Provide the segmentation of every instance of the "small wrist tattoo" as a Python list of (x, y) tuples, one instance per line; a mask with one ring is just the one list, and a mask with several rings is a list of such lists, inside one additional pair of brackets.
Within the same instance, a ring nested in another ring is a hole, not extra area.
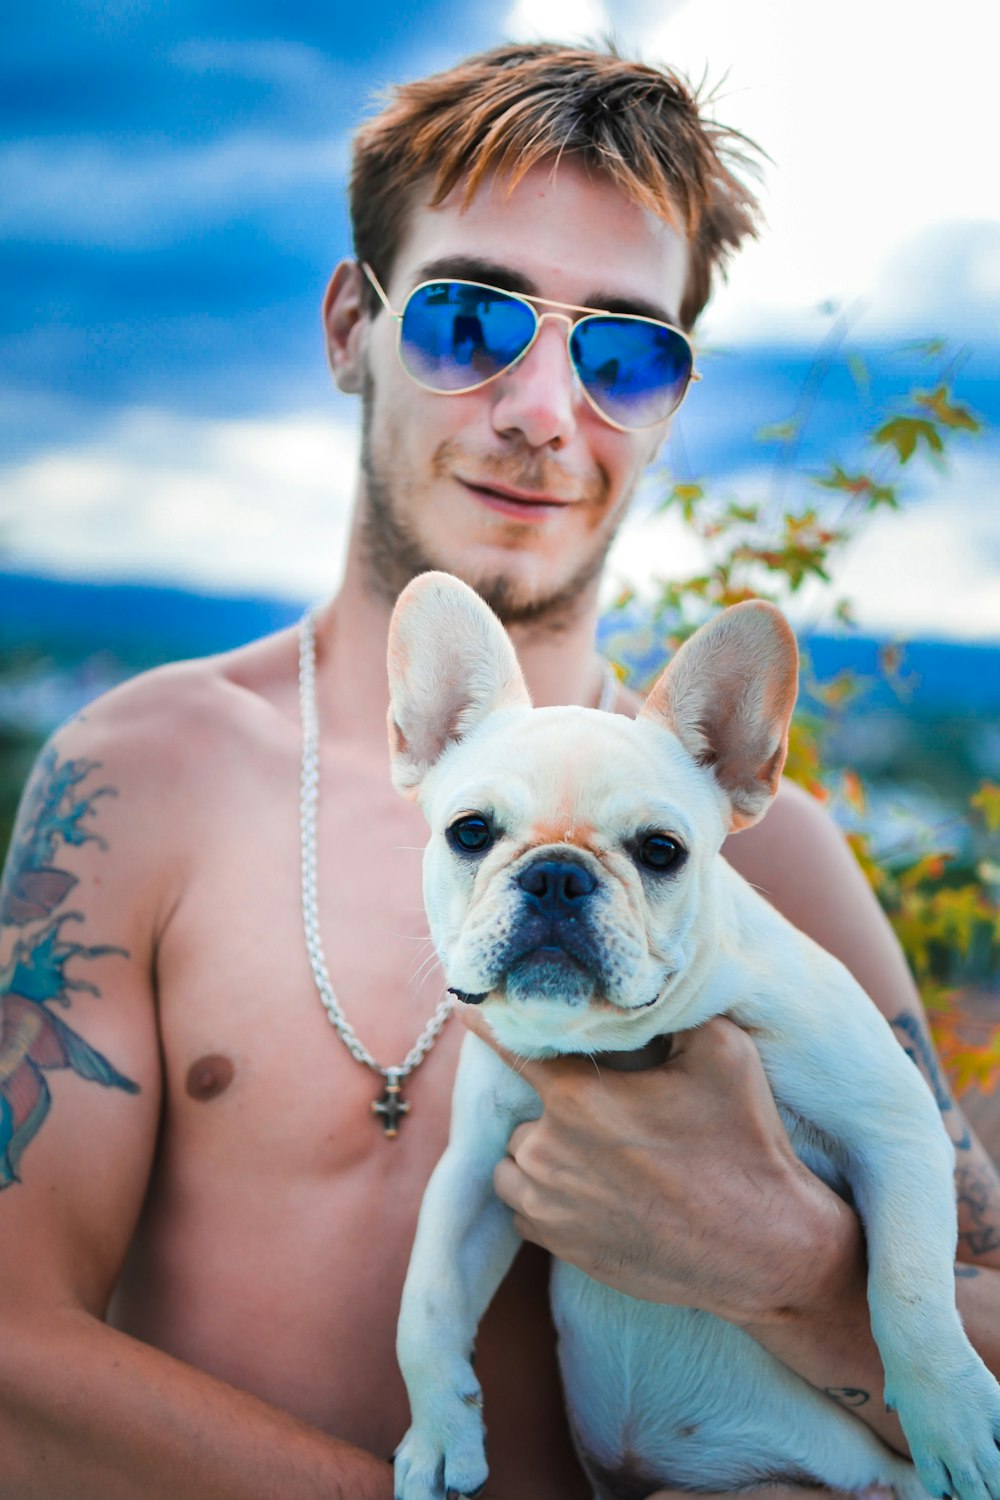
[(866, 1404), (870, 1398), (869, 1393), (859, 1388), (847, 1387), (827, 1387), (823, 1392), (843, 1406), (853, 1408), (857, 1408)]

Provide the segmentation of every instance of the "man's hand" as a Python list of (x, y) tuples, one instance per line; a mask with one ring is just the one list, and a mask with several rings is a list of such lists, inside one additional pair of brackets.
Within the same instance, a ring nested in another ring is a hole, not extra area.
[(495, 1192), (513, 1209), (520, 1234), (602, 1282), (638, 1299), (702, 1308), (739, 1325), (782, 1320), (826, 1297), (833, 1312), (842, 1287), (845, 1237), (852, 1237), (861, 1256), (861, 1238), (851, 1210), (797, 1160), (779, 1116), (752, 1038), (723, 1017), (675, 1037), (669, 1061), (657, 1068), (622, 1075), (579, 1057), (524, 1062), (503, 1052), (480, 1014), (462, 1011), (467, 1024), (532, 1085), (542, 1099), (542, 1117), (517, 1126), (494, 1176)]

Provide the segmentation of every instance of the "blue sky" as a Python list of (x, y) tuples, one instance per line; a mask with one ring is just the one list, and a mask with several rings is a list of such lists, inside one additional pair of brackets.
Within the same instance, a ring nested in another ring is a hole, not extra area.
[[(852, 339), (867, 350), (885, 390), (903, 377), (884, 351), (896, 340), (940, 334), (969, 347), (966, 396), (999, 424), (1000, 182), (990, 148), (994, 92), (985, 0), (957, 0), (929, 26), (903, 0), (845, 0), (834, 10), (781, 0), (573, 0), (510, 0), (506, 6), (424, 2), (396, 8), (300, 3), (79, 3), (40, 2), (4, 23), (0, 81), (0, 566), (76, 576), (155, 577), (211, 588), (318, 594), (336, 578), (356, 435), (354, 406), (329, 390), (318, 327), (317, 307), (329, 269), (350, 248), (342, 198), (350, 131), (380, 85), (437, 68), (506, 36), (614, 28), (623, 44), (721, 82), (719, 116), (755, 135), (774, 158), (764, 183), (768, 234), (745, 255), (704, 321), (704, 339), (721, 352), (684, 416), (679, 463), (745, 495), (767, 485), (769, 458), (751, 438), (759, 422), (783, 418), (830, 316), (817, 308), (829, 298), (852, 310)], [(906, 519), (876, 526), (855, 551), (843, 577), (871, 628), (1000, 639), (999, 449), (995, 434), (962, 449), (948, 477), (919, 485)], [(622, 539), (616, 574), (684, 565), (691, 538), (645, 525)], [(813, 424), (815, 456), (831, 451), (851, 423), (850, 393), (837, 385)]]

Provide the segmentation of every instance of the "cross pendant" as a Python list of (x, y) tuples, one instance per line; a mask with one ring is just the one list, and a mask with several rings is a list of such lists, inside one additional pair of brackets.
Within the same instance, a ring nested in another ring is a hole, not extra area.
[(398, 1120), (410, 1112), (411, 1104), (401, 1097), (401, 1086), (398, 1069), (387, 1069), (385, 1073), (386, 1085), (381, 1099), (373, 1100), (371, 1104), (371, 1113), (382, 1118), (385, 1138), (395, 1138), (398, 1133)]

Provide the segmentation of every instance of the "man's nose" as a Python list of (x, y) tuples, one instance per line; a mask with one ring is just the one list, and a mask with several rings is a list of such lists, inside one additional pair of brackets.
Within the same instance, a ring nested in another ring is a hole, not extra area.
[(503, 434), (519, 434), (529, 446), (561, 448), (574, 432), (579, 395), (575, 373), (569, 359), (565, 320), (548, 315), (528, 353), (496, 382), (497, 392), (492, 414), (494, 429)]
[(532, 906), (551, 915), (567, 912), (579, 907), (597, 887), (596, 877), (585, 867), (573, 861), (548, 858), (533, 862), (517, 876), (517, 884), (524, 891)]

